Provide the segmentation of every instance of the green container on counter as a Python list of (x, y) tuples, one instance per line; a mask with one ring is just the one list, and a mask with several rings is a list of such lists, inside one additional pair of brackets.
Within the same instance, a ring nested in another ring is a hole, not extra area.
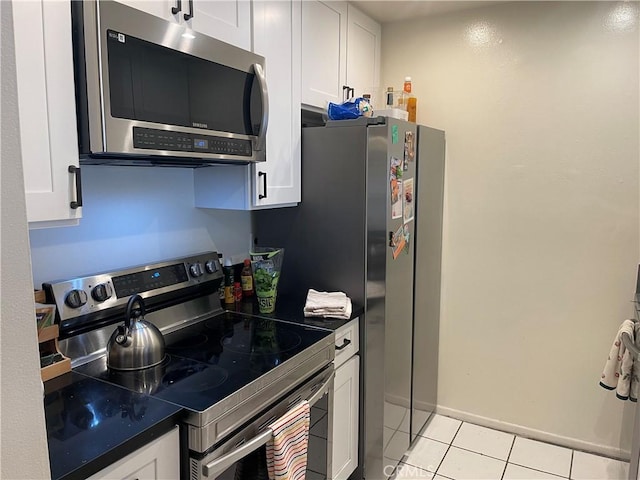
[(284, 248), (264, 247), (257, 247), (250, 252), (251, 262), (254, 280), (254, 288), (258, 303), (260, 313), (274, 313), (277, 294), (277, 287), (280, 276), (284, 253)]

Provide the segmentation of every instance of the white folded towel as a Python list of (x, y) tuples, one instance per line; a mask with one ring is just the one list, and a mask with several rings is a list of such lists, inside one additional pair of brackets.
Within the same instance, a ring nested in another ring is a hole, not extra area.
[(636, 323), (631, 320), (625, 320), (621, 325), (612, 345), (609, 355), (601, 376), (600, 385), (609, 390), (615, 389), (617, 398), (624, 400), (630, 399), (631, 401), (636, 402), (638, 397), (638, 375), (640, 372), (640, 360), (634, 358), (631, 352), (626, 348), (622, 339), (622, 333), (627, 334), (637, 346), (640, 339), (640, 324)]
[(317, 317), (347, 319), (351, 318), (352, 308), (351, 299), (344, 292), (321, 292), (313, 289), (309, 289), (304, 309), (304, 315), (308, 317)]

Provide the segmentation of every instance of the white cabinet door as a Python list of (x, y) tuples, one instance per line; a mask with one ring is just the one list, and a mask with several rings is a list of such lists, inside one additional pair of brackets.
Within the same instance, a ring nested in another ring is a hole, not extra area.
[(251, 50), (251, 0), (116, 0), (119, 2), (175, 23), (185, 24), (196, 31), (247, 50)]
[(76, 122), (71, 30), (70, 1), (13, 1), (13, 12), (18, 101), (22, 158), (24, 174), (27, 210), (27, 217), (31, 227), (75, 225), (81, 217), (81, 208), (72, 208), (76, 199), (76, 175), (69, 171), (69, 167), (78, 167), (79, 161)]
[[(193, 30), (247, 50), (251, 50), (251, 2), (247, 0), (192, 0), (192, 3), (187, 0), (182, 0), (183, 13), (194, 15), (188, 22)], [(191, 4), (194, 12), (189, 12)]]
[(301, 53), (300, 48), (301, 26), (301, 3), (296, 1), (258, 1), (254, 2), (254, 52), (267, 58), (265, 71), (269, 94), (269, 126), (267, 130), (266, 149), (266, 162), (252, 165), (252, 202), (254, 206), (269, 206), (298, 203), (301, 198), (301, 121), (299, 108), (300, 102), (300, 73)]
[(181, 0), (115, 0), (119, 3), (124, 4), (137, 9), (172, 22), (179, 23), (183, 21), (182, 13), (184, 13), (185, 3)]
[(180, 479), (179, 435), (177, 425), (173, 430), (136, 451), (92, 476), (87, 480), (160, 480), (173, 480)]
[(332, 480), (346, 480), (357, 466), (358, 458), (358, 410), (359, 388), (359, 356), (355, 355), (335, 370), (334, 391), (333, 445), (332, 458)]
[(355, 90), (355, 96), (359, 97), (366, 93), (371, 94), (373, 106), (384, 105), (379, 87), (381, 36), (381, 26), (349, 3), (348, 12), (347, 53), (346, 84)]
[(345, 84), (347, 40), (347, 2), (323, 2), (316, 0), (302, 1), (302, 103), (308, 105), (326, 109), (327, 102), (342, 103), (342, 89)]
[(269, 98), (269, 120), (266, 142), (266, 161), (248, 166), (220, 166), (194, 170), (195, 205), (199, 207), (247, 210), (295, 205), (301, 198), (301, 176), (300, 171), (301, 155), (300, 82), (300, 25), (301, 5), (299, 1), (254, 1), (253, 6), (254, 51), (266, 59), (265, 71)]

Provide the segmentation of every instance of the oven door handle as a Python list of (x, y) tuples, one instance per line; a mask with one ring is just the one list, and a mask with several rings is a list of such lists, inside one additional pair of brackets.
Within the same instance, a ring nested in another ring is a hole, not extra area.
[(231, 452), (210, 462), (202, 467), (203, 475), (207, 478), (214, 474), (222, 472), (238, 461), (259, 448), (265, 445), (272, 437), (273, 432), (270, 428), (265, 431)]
[(315, 392), (308, 400), (309, 405), (312, 406), (324, 396), (326, 390), (329, 385), (333, 380), (335, 376), (335, 372), (331, 372), (328, 378), (316, 389), (314, 385), (313, 391)]
[[(240, 446), (236, 449), (210, 462), (202, 467), (202, 473), (206, 479), (213, 475), (224, 471), (235, 463), (254, 451), (265, 445), (272, 438), (273, 432), (270, 428)], [(314, 390), (314, 394), (308, 399), (309, 405), (314, 405), (326, 392), (327, 388), (334, 378), (335, 373), (331, 372), (330, 376), (317, 388)]]

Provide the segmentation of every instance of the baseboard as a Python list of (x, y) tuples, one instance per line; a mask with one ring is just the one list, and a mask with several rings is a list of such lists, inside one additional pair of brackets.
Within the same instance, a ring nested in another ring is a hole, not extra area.
[(445, 416), (468, 422), (482, 426), (514, 434), (531, 439), (586, 452), (600, 455), (628, 462), (630, 457), (630, 452), (622, 450), (618, 448), (587, 442), (570, 437), (562, 436), (526, 427), (521, 425), (509, 423), (477, 415), (438, 405), (435, 413)]
[(388, 393), (386, 393), (384, 398), (386, 402), (409, 409), (411, 405), (410, 399), (400, 396)]

